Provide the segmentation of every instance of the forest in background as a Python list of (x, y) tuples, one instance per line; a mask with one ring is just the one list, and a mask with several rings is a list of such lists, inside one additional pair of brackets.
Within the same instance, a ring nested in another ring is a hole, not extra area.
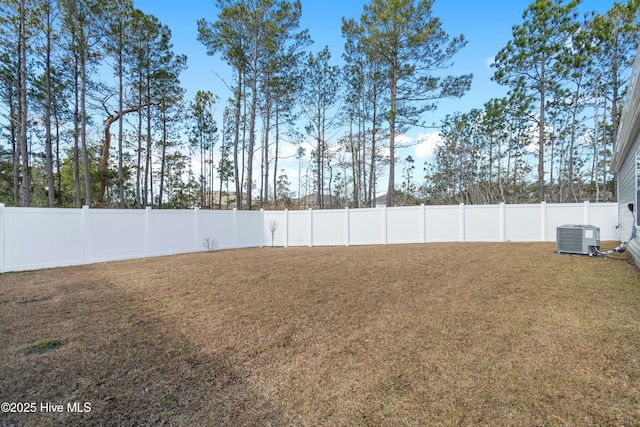
[[(204, 88), (187, 100), (179, 78), (189, 60), (173, 49), (170, 29), (153, 16), (135, 8), (133, 0), (0, 0), (0, 202), (10, 206), (92, 207), (219, 208), (230, 202), (235, 208), (375, 207), (377, 187), (386, 186), (386, 206), (422, 203), (497, 203), (615, 201), (615, 180), (609, 165), (639, 37), (639, 0), (616, 3), (605, 13), (578, 13), (579, 1), (535, 0), (523, 13), (521, 23), (514, 23), (513, 36), (494, 57), (495, 81), (509, 89), (506, 97), (487, 100), (483, 108), (448, 114), (439, 127), (441, 140), (432, 160), (422, 165), (398, 154), (403, 132), (423, 125), (424, 114), (436, 108), (438, 99), (461, 97), (470, 88), (473, 70), (455, 77), (445, 72), (466, 41), (464, 36), (445, 33), (428, 0), (369, 1), (359, 19), (343, 19), (343, 66), (334, 66), (329, 48), (311, 53), (311, 35), (298, 27), (303, 10), (299, 0), (216, 0), (217, 14), (215, 21), (199, 20), (196, 43), (203, 43), (210, 55), (222, 58), (234, 73), (229, 100)], [(278, 163), (285, 143), (297, 147), (299, 174), (297, 189)]]

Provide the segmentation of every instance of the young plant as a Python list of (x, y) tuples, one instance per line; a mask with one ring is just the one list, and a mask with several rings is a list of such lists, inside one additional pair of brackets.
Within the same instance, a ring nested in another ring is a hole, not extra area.
[(217, 249), (218, 245), (217, 241), (212, 238), (208, 237), (204, 239), (203, 243), (203, 247), (205, 247), (208, 252), (213, 251)]

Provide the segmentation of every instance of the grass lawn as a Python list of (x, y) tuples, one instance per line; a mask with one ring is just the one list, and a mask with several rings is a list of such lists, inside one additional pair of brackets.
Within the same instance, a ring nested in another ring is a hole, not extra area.
[[(0, 412), (0, 426), (95, 425), (142, 425), (403, 426), (636, 425), (640, 424), (640, 273), (624, 253), (601, 259), (554, 254), (554, 243), (451, 243), (414, 245), (314, 248), (262, 248), (210, 252), (0, 275), (0, 402), (11, 402), (13, 411), (35, 402), (35, 413)], [(617, 245), (605, 242), (604, 249)]]

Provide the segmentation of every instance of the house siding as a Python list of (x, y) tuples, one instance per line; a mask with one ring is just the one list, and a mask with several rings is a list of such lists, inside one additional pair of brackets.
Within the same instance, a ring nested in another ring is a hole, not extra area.
[[(627, 93), (627, 97), (620, 124), (619, 134), (615, 146), (612, 162), (612, 170), (617, 173), (617, 185), (619, 237), (620, 241), (627, 241), (632, 233), (632, 227), (637, 227), (632, 215), (628, 208), (629, 203), (634, 203), (634, 214), (638, 215), (640, 207), (636, 199), (638, 174), (636, 157), (640, 154), (640, 48), (635, 60)], [(638, 237), (630, 242), (627, 250), (633, 257), (637, 265), (640, 266), (640, 231)]]
[[(633, 217), (627, 206), (630, 202), (634, 204), (634, 212), (637, 216), (639, 208), (636, 199), (636, 153), (640, 153), (640, 137), (637, 137), (617, 176), (618, 200), (618, 209), (619, 239), (622, 241), (627, 241), (632, 232), (632, 227), (636, 226), (633, 221)], [(627, 248), (628, 252), (632, 255), (636, 263), (640, 266), (640, 238), (633, 239)]]

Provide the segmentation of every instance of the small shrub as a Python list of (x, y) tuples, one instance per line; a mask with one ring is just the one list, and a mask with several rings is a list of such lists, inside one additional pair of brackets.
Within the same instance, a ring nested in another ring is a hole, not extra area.
[(207, 251), (214, 251), (218, 246), (216, 239), (208, 237), (204, 239), (203, 243), (203, 247), (205, 247)]

